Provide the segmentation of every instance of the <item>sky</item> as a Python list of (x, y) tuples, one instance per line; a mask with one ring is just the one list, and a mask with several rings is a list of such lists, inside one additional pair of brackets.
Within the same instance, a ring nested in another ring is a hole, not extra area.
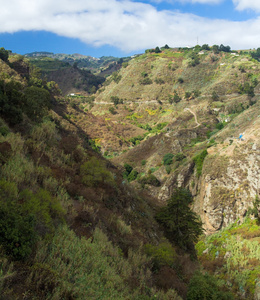
[(142, 53), (149, 48), (161, 47), (166, 44), (172, 47), (181, 47), (208, 44), (229, 45), (233, 50), (260, 48), (260, 0), (95, 0), (0, 0), (0, 46), (19, 54), (24, 54), (36, 51), (44, 51), (69, 54), (78, 53), (95, 57), (110, 56), (122, 57)]

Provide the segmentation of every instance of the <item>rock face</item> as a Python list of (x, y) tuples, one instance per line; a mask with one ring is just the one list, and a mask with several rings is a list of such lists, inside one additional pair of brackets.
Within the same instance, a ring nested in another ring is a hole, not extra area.
[(195, 198), (194, 210), (201, 216), (205, 228), (208, 233), (212, 233), (224, 227), (238, 219), (242, 220), (245, 216), (249, 208), (252, 207), (256, 196), (259, 196), (260, 188), (260, 141), (255, 136), (246, 141), (235, 140), (232, 145), (224, 144), (213, 149), (208, 150), (209, 154), (204, 161), (203, 171), (199, 186), (199, 190)]
[[(170, 196), (174, 187), (178, 186), (182, 186), (190, 189), (194, 197), (194, 203), (193, 208), (195, 212), (201, 216), (205, 229), (208, 234), (212, 233), (236, 221), (241, 222), (246, 215), (249, 208), (253, 207), (253, 203), (260, 193), (260, 119), (256, 110), (243, 114), (236, 121), (238, 130), (232, 131), (233, 126), (228, 127), (215, 137), (216, 141), (215, 145), (207, 149), (208, 154), (203, 163), (202, 175), (198, 178), (196, 175), (196, 169), (192, 160), (187, 164), (181, 167), (166, 180), (158, 193), (158, 197), (161, 202), (166, 201)], [(238, 132), (243, 132), (243, 139), (236, 138), (241, 134)], [(251, 121), (246, 124), (245, 120)]]

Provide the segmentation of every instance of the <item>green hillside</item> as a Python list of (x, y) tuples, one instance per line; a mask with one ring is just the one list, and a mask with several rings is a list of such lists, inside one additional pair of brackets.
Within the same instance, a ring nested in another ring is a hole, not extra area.
[[(27, 58), (17, 55), (9, 55), (4, 48), (0, 49), (0, 279), (0, 299), (233, 299), (259, 299), (259, 269), (260, 230), (259, 221), (259, 143), (260, 139), (259, 100), (259, 63), (250, 53), (225, 51), (195, 49), (169, 49), (147, 50), (144, 54), (118, 64), (116, 70), (103, 81), (97, 82), (97, 77), (89, 72), (56, 59), (41, 57), (36, 68)], [(68, 86), (67, 92), (75, 94), (63, 97), (59, 89)], [(46, 74), (53, 77), (42, 77), (38, 67)], [(89, 92), (87, 87), (94, 87), (98, 90)], [(61, 86), (57, 84), (55, 78), (59, 78)]]

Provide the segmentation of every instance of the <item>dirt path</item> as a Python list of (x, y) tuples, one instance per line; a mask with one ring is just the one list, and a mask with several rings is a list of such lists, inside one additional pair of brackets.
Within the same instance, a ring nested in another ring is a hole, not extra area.
[(197, 117), (196, 113), (194, 113), (191, 109), (187, 108), (185, 108), (184, 111), (188, 111), (194, 115), (195, 119), (195, 121), (197, 125), (194, 127), (192, 128), (196, 128), (200, 126), (201, 124), (197, 121)]

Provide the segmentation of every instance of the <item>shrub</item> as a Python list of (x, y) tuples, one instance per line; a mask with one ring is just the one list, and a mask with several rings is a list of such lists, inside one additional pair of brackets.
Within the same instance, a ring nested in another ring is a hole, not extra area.
[(163, 123), (159, 123), (156, 125), (156, 129), (158, 130), (162, 130), (168, 123), (169, 122), (165, 122)]
[(32, 248), (36, 241), (36, 233), (34, 229), (35, 225), (35, 219), (32, 214), (28, 214), (24, 216), (21, 216), (20, 213), (14, 204), (15, 203), (0, 203), (0, 243), (3, 247), (7, 255), (11, 255), (15, 259), (19, 260), (27, 258), (31, 254)]
[(177, 103), (181, 101), (181, 98), (178, 94), (176, 90), (174, 91), (173, 100), (176, 104)]
[(147, 176), (142, 177), (139, 179), (139, 183), (141, 183), (143, 185), (148, 184), (153, 186), (158, 187), (161, 185), (160, 181), (154, 176), (156, 175), (150, 174)]
[(146, 160), (142, 160), (141, 163), (142, 166), (146, 165)]
[(172, 153), (168, 153), (164, 155), (163, 160), (163, 164), (165, 165), (169, 165), (173, 163), (173, 159), (174, 155)]
[(166, 241), (156, 246), (149, 244), (144, 245), (145, 252), (148, 256), (152, 257), (154, 268), (156, 270), (160, 269), (161, 266), (165, 266), (166, 265), (172, 268), (177, 256), (175, 250), (172, 246), (168, 241)]
[(198, 178), (200, 176), (202, 172), (203, 162), (208, 153), (207, 152), (206, 148), (205, 150), (204, 150), (196, 156), (194, 158), (193, 156), (193, 161), (194, 161), (196, 166), (197, 174)]
[(110, 171), (106, 170), (105, 163), (99, 159), (93, 156), (92, 155), (91, 159), (83, 164), (80, 169), (80, 173), (82, 177), (82, 181), (85, 185), (90, 186), (96, 186), (99, 184), (106, 184), (113, 185), (114, 183), (114, 179)]
[(117, 113), (114, 107), (112, 106), (110, 107), (109, 108), (109, 112), (114, 115)]
[(165, 169), (168, 175), (169, 173), (170, 175), (171, 170), (171, 166), (170, 165), (166, 165), (165, 168)]
[(119, 72), (116, 71), (112, 73), (112, 80), (117, 83), (119, 83), (119, 81), (120, 81), (122, 77), (119, 73)]
[(187, 300), (199, 300), (204, 299), (211, 300), (230, 300), (234, 299), (232, 294), (228, 292), (221, 291), (220, 289), (221, 287), (216, 278), (207, 274), (204, 275), (199, 272), (197, 272), (192, 278), (189, 283), (187, 296)]
[(175, 160), (178, 161), (180, 161), (184, 159), (185, 158), (187, 157), (182, 153), (177, 153), (175, 156)]
[(0, 243), (3, 247), (7, 255), (10, 255), (19, 260), (27, 258), (32, 253), (32, 248), (35, 244), (39, 235), (43, 236), (48, 232), (53, 231), (56, 224), (61, 221), (64, 213), (59, 203), (56, 198), (52, 197), (48, 191), (41, 189), (36, 193), (26, 190), (18, 193), (17, 184), (1, 180), (0, 183)]
[(119, 104), (123, 104), (123, 100), (118, 97), (119, 96), (112, 96), (110, 97), (112, 102), (113, 102), (115, 106)]
[(156, 78), (155, 81), (156, 84), (163, 84), (166, 82), (161, 78)]
[(136, 179), (138, 174), (139, 173), (135, 170), (132, 170), (130, 174), (129, 174), (127, 178), (129, 182), (130, 182)]
[(127, 175), (128, 176), (131, 172), (133, 169), (134, 168), (130, 165), (126, 163), (124, 165), (125, 171)]
[(10, 131), (8, 127), (6, 126), (0, 126), (0, 134), (4, 136), (6, 136)]
[(214, 101), (218, 101), (219, 99), (219, 95), (215, 92), (217, 91), (213, 91), (211, 97), (212, 100)]
[[(73, 230), (69, 230), (67, 226), (58, 228), (54, 237), (49, 243), (42, 244), (35, 259), (37, 263), (32, 268), (29, 285), (33, 286), (43, 299), (146, 299), (150, 299), (151, 293), (150, 284), (151, 280), (150, 261), (146, 255), (141, 254), (140, 250), (129, 250), (126, 259), (122, 254), (121, 249), (114, 245), (100, 229), (94, 229), (93, 238), (88, 239), (77, 237)], [(159, 299), (174, 299), (172, 298), (164, 298), (163, 296)], [(152, 294), (156, 294), (155, 290)]]
[(25, 103), (25, 111), (29, 118), (33, 119), (31, 120), (36, 120), (40, 119), (45, 115), (46, 115), (48, 109), (50, 109), (50, 95), (48, 91), (42, 88), (36, 87), (29, 87), (24, 90)]
[(185, 99), (189, 99), (191, 97), (192, 93), (190, 92), (185, 92)]
[(198, 90), (194, 90), (193, 93), (195, 98), (199, 97), (201, 94), (202, 93)]
[(140, 84), (145, 85), (149, 85), (153, 83), (151, 79), (148, 77), (144, 78), (144, 79), (140, 81)]
[(148, 77), (148, 73), (146, 71), (142, 71), (144, 72), (141, 72), (141, 75), (143, 78)]
[(168, 96), (168, 100), (171, 105), (173, 102), (173, 96), (169, 94)]

